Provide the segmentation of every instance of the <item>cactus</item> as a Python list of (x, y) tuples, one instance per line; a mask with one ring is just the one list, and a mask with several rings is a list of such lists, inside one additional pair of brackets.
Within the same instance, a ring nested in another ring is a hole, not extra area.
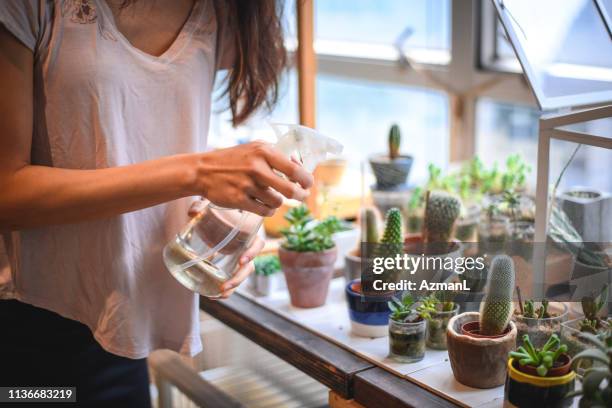
[(424, 237), (426, 242), (436, 243), (449, 242), (453, 232), (453, 228), (461, 210), (461, 203), (458, 198), (450, 194), (443, 192), (432, 192), (429, 196), (429, 200), (426, 206), (426, 210), (424, 224)]
[(362, 231), (362, 241), (368, 243), (373, 244), (378, 243), (379, 238), (378, 223), (376, 211), (370, 207), (366, 207), (361, 209)]
[(389, 156), (392, 161), (398, 157), (399, 157), (399, 153), (401, 141), (401, 136), (399, 127), (397, 124), (393, 124), (390, 129), (388, 138), (389, 152)]
[(513, 310), (512, 298), (515, 279), (515, 273), (514, 264), (511, 258), (505, 255), (499, 255), (494, 258), (492, 262), (487, 285), (486, 294), (480, 309), (480, 334), (489, 336), (502, 335), (510, 320)]
[(403, 238), (402, 225), (403, 223), (402, 218), (402, 214), (398, 208), (395, 207), (388, 210), (386, 217), (385, 229), (380, 244), (394, 245), (403, 244)]

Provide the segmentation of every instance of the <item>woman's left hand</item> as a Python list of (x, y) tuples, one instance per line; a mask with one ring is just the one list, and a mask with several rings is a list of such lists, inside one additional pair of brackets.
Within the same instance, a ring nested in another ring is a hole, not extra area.
[[(233, 277), (224, 283), (221, 287), (222, 293), (220, 298), (227, 299), (236, 289), (250, 274), (254, 272), (254, 265), (253, 260), (261, 251), (264, 247), (264, 242), (260, 237), (256, 236), (251, 245), (240, 258), (237, 270)], [(203, 200), (197, 200), (192, 203), (188, 213), (190, 217), (197, 215), (203, 208), (204, 204)]]

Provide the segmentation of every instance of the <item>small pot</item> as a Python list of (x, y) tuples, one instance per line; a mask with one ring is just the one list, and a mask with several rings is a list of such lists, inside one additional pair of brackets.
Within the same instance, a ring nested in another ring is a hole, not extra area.
[(297, 307), (306, 308), (310, 308), (322, 306), (325, 302), (329, 287), (330, 282), (334, 272), (334, 265), (337, 255), (337, 251), (336, 247), (320, 252), (301, 252), (291, 251), (281, 247), (279, 249), (279, 257), (282, 269), (284, 273), (292, 305)]
[(427, 320), (423, 319), (412, 323), (406, 322), (399, 322), (389, 318), (389, 357), (401, 363), (412, 363), (420, 361), (424, 358), (426, 346), (426, 340)]
[(345, 281), (350, 282), (356, 279), (360, 279), (362, 272), (362, 265), (360, 253), (360, 248), (351, 251), (345, 255), (344, 272)]
[(426, 343), (427, 347), (434, 349), (443, 350), (447, 350), (447, 338), (446, 333), (449, 320), (458, 314), (460, 308), (458, 304), (454, 304), (452, 311), (438, 311), (431, 313), (431, 318), (428, 322)]
[(390, 310), (387, 303), (392, 299), (393, 294), (388, 294), (377, 296), (363, 295), (361, 288), (361, 283), (358, 278), (346, 284), (345, 291), (349, 312), (349, 316), (351, 323), (351, 331), (355, 336), (375, 338), (382, 337), (388, 335), (388, 325)]
[(371, 167), (377, 182), (377, 189), (383, 190), (392, 189), (398, 186), (406, 184), (413, 161), (413, 157), (408, 155), (402, 155), (392, 160), (388, 155), (381, 154), (381, 155), (372, 156), (369, 161)]
[(517, 330), (513, 322), (509, 322), (509, 330), (501, 337), (492, 338), (476, 337), (462, 333), (461, 329), (466, 323), (478, 321), (480, 314), (476, 312), (465, 312), (454, 317), (448, 322), (447, 337), (447, 342), (449, 357), (453, 373), (457, 381), (467, 386), (486, 389), (496, 387), (504, 384), (506, 373), (506, 366), (508, 353), (515, 349), (516, 336)]
[(522, 372), (527, 366), (520, 367), (517, 361), (512, 358), (508, 359), (507, 364), (507, 378), (505, 383), (504, 396), (504, 406), (515, 407), (531, 406), (536, 407), (567, 407), (572, 406), (573, 399), (569, 398), (564, 398), (566, 394), (574, 390), (576, 373), (570, 370), (571, 359), (566, 355), (567, 361), (567, 370), (565, 374), (555, 375), (550, 375), (543, 377)]
[(516, 325), (517, 329), (517, 342), (522, 342), (522, 338), (524, 334), (528, 334), (533, 346), (540, 349), (548, 340), (552, 334), (557, 334), (559, 337), (561, 333), (561, 324), (567, 319), (568, 313), (568, 309), (567, 305), (561, 302), (551, 302), (548, 309), (558, 309), (559, 313), (555, 316), (548, 318), (541, 318), (543, 319), (525, 317), (519, 314), (513, 314), (512, 318)]

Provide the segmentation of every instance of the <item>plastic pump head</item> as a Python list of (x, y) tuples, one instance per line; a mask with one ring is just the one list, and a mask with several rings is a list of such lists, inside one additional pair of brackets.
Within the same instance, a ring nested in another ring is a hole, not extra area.
[(299, 161), (308, 172), (313, 172), (315, 168), (321, 161), (325, 160), (328, 154), (340, 154), (344, 146), (335, 140), (320, 133), (313, 129), (299, 125), (290, 124), (270, 123), (277, 137), (276, 148), (280, 150), (289, 157), (293, 157)]

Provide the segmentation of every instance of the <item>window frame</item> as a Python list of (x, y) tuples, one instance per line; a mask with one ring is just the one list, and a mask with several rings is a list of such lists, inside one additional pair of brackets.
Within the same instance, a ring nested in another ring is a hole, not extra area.
[[(478, 98), (485, 97), (505, 102), (537, 107), (533, 94), (522, 74), (496, 71), (486, 69), (480, 64), (481, 58), (482, 35), (487, 33), (482, 28), (487, 24), (495, 23), (496, 16), (491, 2), (482, 0), (453, 0), (450, 5), (451, 21), (450, 61), (446, 64), (437, 64), (425, 59), (419, 59), (418, 55), (428, 55), (417, 49), (408, 52), (409, 57), (418, 67), (418, 71), (402, 63), (398, 52), (383, 51), (384, 45), (378, 45), (382, 54), (388, 57), (357, 56), (335, 53), (321, 41), (315, 41), (316, 73), (366, 81), (388, 83), (441, 91), (447, 95), (449, 103), (449, 163), (467, 160), (475, 154), (476, 148), (475, 132), (476, 114), (476, 103)], [(306, 97), (300, 93), (300, 106), (308, 106), (316, 112), (316, 99), (312, 91), (312, 97)], [(297, 1), (298, 9), (304, 7), (315, 7), (314, 0)], [(301, 20), (298, 25), (308, 24), (314, 26), (313, 19), (307, 21)], [(338, 48), (342, 41), (334, 41)], [(300, 46), (298, 42), (298, 54)]]

